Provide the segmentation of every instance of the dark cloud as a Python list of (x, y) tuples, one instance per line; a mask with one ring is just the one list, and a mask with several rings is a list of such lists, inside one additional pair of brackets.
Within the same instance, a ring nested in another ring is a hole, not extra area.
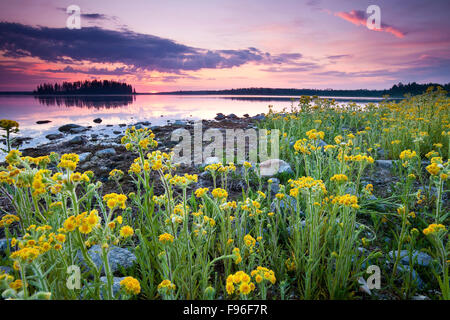
[[(366, 26), (368, 16), (367, 16), (366, 12), (359, 10), (352, 10), (349, 12), (338, 12), (334, 15), (341, 18), (358, 26)], [(381, 22), (380, 29), (373, 29), (376, 31), (380, 31), (390, 33), (399, 38), (403, 38), (407, 32), (402, 31), (397, 28), (387, 24)]]
[[(82, 18), (90, 20), (105, 20), (114, 19), (114, 17), (111, 17), (107, 15), (98, 13), (82, 13), (80, 14), (81, 18)], [(65, 13), (67, 13), (67, 9), (66, 8), (58, 7), (56, 9)]]
[(352, 57), (352, 55), (348, 54), (344, 54), (340, 55), (330, 55), (326, 57), (331, 60), (336, 60), (344, 58)]
[(102, 14), (94, 13), (81, 13), (80, 15), (82, 18), (94, 20), (103, 20), (108, 19), (108, 16)]
[(127, 68), (123, 67), (112, 69), (112, 70), (104, 68), (90, 68), (86, 70), (78, 69), (76, 69), (70, 66), (68, 66), (62, 69), (50, 69), (44, 70), (45, 72), (56, 73), (78, 73), (94, 75), (112, 75), (117, 76), (129, 74), (133, 74), (137, 71), (133, 68)]
[(64, 28), (35, 27), (16, 23), (0, 22), (0, 49), (5, 57), (36, 57), (49, 62), (60, 62), (68, 64), (77, 63), (81, 61), (88, 61), (96, 63), (121, 63), (127, 66), (144, 70), (152, 70), (175, 73), (183, 71), (193, 71), (206, 68), (215, 69), (236, 67), (251, 62), (262, 64), (277, 64), (290, 63), (301, 58), (301, 53), (273, 55), (255, 48), (250, 48), (239, 50), (210, 50), (183, 45), (171, 40), (151, 35), (138, 33), (127, 30), (109, 30), (96, 27), (89, 27), (71, 30)]

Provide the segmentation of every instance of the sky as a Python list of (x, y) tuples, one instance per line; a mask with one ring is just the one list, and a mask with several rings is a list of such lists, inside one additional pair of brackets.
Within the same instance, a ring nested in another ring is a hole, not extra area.
[[(133, 0), (129, 1), (97, 0), (0, 0), (0, 91), (30, 91), (43, 82), (56, 82), (101, 79), (123, 81), (133, 85), (137, 92), (154, 92), (184, 90), (211, 90), (248, 87), (343, 89), (386, 89), (399, 82), (438, 83), (450, 83), (450, 0), (382, 0), (276, 0)], [(69, 29), (66, 22), (70, 17), (66, 10), (71, 4), (80, 7), (80, 29)], [(367, 21), (373, 12), (366, 9), (374, 4), (380, 8), (379, 28), (369, 28)]]

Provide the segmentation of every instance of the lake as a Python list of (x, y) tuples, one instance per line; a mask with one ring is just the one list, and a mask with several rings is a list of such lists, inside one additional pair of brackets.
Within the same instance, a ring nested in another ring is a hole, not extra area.
[[(50, 141), (44, 137), (52, 133), (57, 133), (60, 126), (70, 123), (93, 127), (90, 133), (100, 132), (107, 134), (119, 128), (119, 124), (132, 124), (142, 121), (149, 121), (153, 125), (164, 125), (171, 121), (180, 120), (212, 119), (220, 112), (226, 115), (232, 113), (242, 117), (245, 113), (251, 116), (268, 111), (268, 105), (273, 105), (273, 110), (278, 111), (290, 107), (292, 97), (268, 96), (227, 96), (199, 95), (146, 95), (124, 96), (65, 96), (35, 97), (31, 95), (0, 95), (0, 119), (11, 119), (19, 122), (20, 128), (19, 136), (33, 138), (25, 142), (20, 148), (33, 147)], [(357, 101), (362, 104), (366, 101), (376, 101), (376, 99), (354, 98), (337, 98), (341, 101)], [(37, 125), (36, 121), (48, 120), (52, 122)], [(101, 118), (102, 122), (98, 125), (92, 121), (97, 118)], [(3, 154), (0, 158), (4, 158)]]

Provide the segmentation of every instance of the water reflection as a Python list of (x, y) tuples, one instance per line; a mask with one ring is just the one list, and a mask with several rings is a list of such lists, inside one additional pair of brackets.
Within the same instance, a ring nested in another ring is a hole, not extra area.
[(84, 108), (93, 108), (97, 109), (106, 108), (114, 108), (131, 105), (137, 98), (133, 95), (96, 95), (82, 96), (76, 95), (78, 96), (34, 96), (34, 98), (38, 100), (40, 104), (51, 106), (79, 107)]

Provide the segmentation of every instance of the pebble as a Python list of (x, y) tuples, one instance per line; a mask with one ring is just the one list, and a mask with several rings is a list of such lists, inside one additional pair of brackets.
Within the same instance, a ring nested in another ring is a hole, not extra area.
[[(132, 266), (136, 260), (136, 257), (133, 253), (126, 249), (115, 246), (111, 246), (109, 250), (108, 255), (108, 260), (111, 271), (113, 273), (120, 270), (120, 268), (128, 268)], [(104, 269), (102, 257), (102, 251), (100, 245), (94, 245), (87, 251), (97, 268), (102, 268), (101, 273), (104, 274)], [(88, 268), (87, 264), (85, 262), (81, 252), (77, 252), (77, 257), (82, 265)]]
[(116, 155), (116, 152), (114, 148), (108, 148), (96, 152), (95, 155), (99, 157), (104, 157), (109, 156)]
[(289, 164), (283, 160), (277, 159), (270, 159), (260, 163), (259, 168), (260, 166), (260, 175), (263, 177), (270, 177), (275, 175), (279, 173), (293, 173), (293, 171)]

